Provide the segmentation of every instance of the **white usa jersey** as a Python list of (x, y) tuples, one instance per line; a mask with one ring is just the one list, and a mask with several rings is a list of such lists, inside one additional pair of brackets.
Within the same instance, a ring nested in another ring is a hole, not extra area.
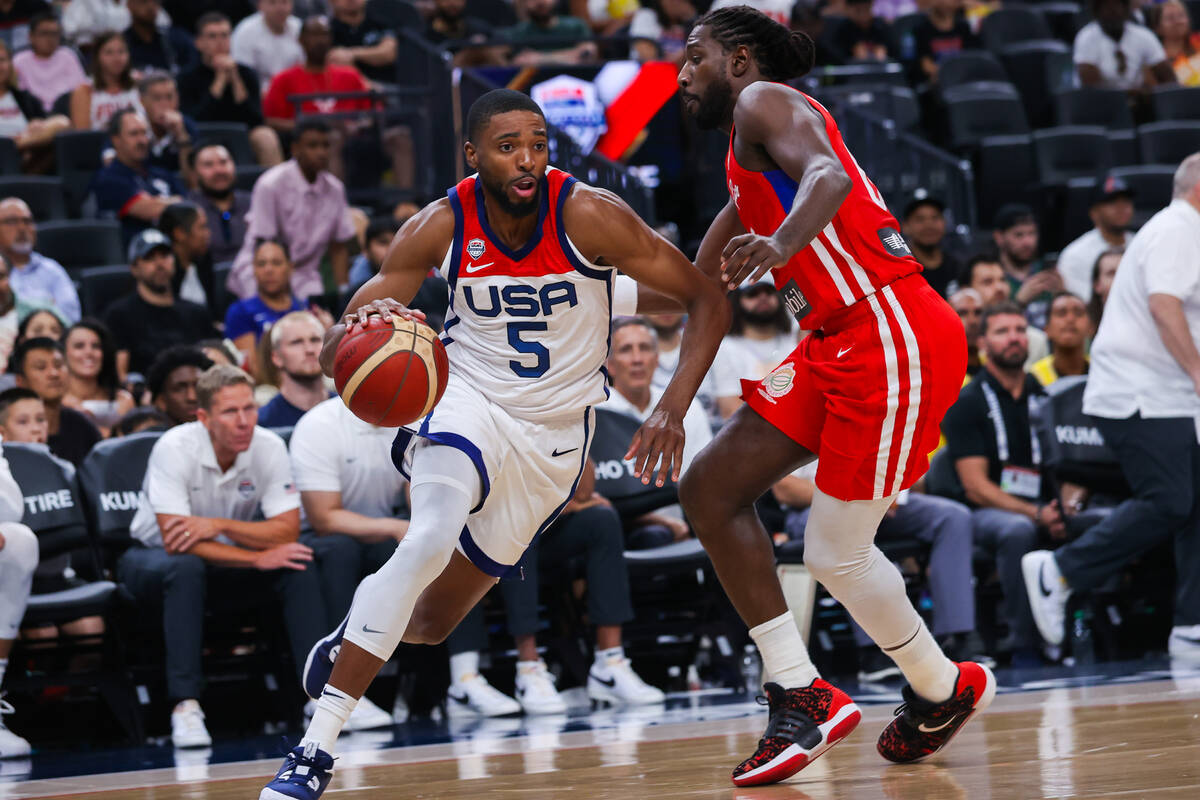
[(608, 393), (604, 363), (608, 354), (614, 269), (588, 263), (567, 237), (561, 216), (576, 178), (550, 167), (542, 181), (537, 226), (529, 241), (517, 252), (508, 248), (493, 235), (487, 218), (482, 183), (473, 175), (449, 190), (448, 197), (455, 215), (455, 237), (441, 269), (449, 284), (450, 300), (442, 341), (446, 345), (451, 374), (458, 375), (512, 415), (530, 420), (576, 417), (585, 409), (606, 400)]

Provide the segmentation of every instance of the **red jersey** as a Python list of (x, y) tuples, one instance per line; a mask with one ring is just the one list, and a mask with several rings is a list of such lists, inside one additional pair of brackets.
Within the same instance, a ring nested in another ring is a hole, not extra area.
[[(852, 184), (852, 189), (829, 224), (784, 266), (773, 270), (775, 286), (782, 292), (790, 310), (807, 330), (818, 330), (836, 313), (902, 277), (922, 271), (910, 251), (880, 193), (849, 152), (830, 113), (815, 100), (799, 93), (823, 117), (830, 142)], [(745, 230), (767, 237), (775, 232), (793, 206), (798, 185), (783, 169), (761, 172), (744, 169), (736, 161), (733, 148), (734, 134), (732, 130), (726, 163), (728, 188)]]
[[(311, 72), (302, 64), (297, 64), (278, 73), (272, 80), (263, 99), (263, 112), (265, 117), (288, 119), (295, 118), (295, 106), (287, 99), (294, 95), (368, 91), (370, 86), (360, 72), (352, 67), (340, 65), (328, 65), (323, 72)], [(304, 101), (301, 111), (306, 114), (318, 114), (347, 111), (371, 110), (371, 102), (368, 98), (354, 99), (326, 99)]]

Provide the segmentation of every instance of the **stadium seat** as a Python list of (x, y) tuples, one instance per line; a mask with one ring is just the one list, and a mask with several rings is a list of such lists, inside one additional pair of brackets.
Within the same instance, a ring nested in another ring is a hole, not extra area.
[(1200, 121), (1169, 121), (1140, 125), (1137, 130), (1143, 161), (1146, 163), (1178, 165), (1183, 159), (1200, 150)]
[(892, 51), (901, 62), (907, 65), (915, 63), (917, 59), (915, 38), (912, 33), (916, 27), (926, 16), (920, 12), (916, 12), (897, 17), (891, 24), (889, 29), (892, 39)]
[(980, 30), (980, 39), (985, 48), (994, 52), (1000, 52), (1006, 46), (1019, 42), (1052, 38), (1052, 33), (1044, 18), (1030, 7), (1004, 7), (993, 11), (984, 18)]
[(228, 149), (237, 165), (252, 165), (257, 163), (250, 143), (248, 127), (244, 123), (228, 122), (198, 122), (196, 126), (199, 141), (206, 143), (218, 143), (223, 145)]
[(1127, 94), (1124, 90), (1094, 87), (1083, 87), (1059, 92), (1055, 96), (1057, 125), (1096, 125), (1111, 129), (1130, 129), (1134, 127), (1134, 121)]
[(938, 65), (938, 86), (943, 90), (962, 84), (980, 81), (1008, 82), (1009, 78), (1003, 66), (994, 54), (984, 50), (965, 50), (948, 57)]
[(1030, 123), (1035, 127), (1043, 127), (1053, 124), (1053, 107), (1052, 98), (1055, 91), (1072, 86), (1074, 70), (1070, 48), (1061, 42), (1054, 40), (1037, 40), (1009, 45), (998, 52), (1010, 79), (1019, 91)]
[(248, 191), (252, 191), (257, 180), (266, 170), (266, 168), (258, 165), (239, 165), (236, 169), (236, 188)]
[(945, 96), (949, 131), (949, 145), (954, 150), (973, 149), (986, 137), (997, 135), (1029, 133), (1029, 127), (1021, 100), (1009, 93), (999, 92), (986, 92), (975, 94), (960, 94), (961, 87)]
[(73, 218), (81, 215), (83, 205), (87, 197), (92, 177), (102, 164), (101, 159), (104, 148), (109, 145), (109, 138), (101, 131), (65, 131), (55, 136), (56, 172), (63, 180), (68, 211)]
[(1156, 88), (1151, 95), (1156, 121), (1193, 120), (1200, 120), (1200, 87), (1165, 86)]
[[(1094, 198), (1097, 181), (1097, 177), (1077, 177), (1068, 179), (1065, 185), (1064, 201), (1060, 228), (1056, 231), (1048, 231), (1045, 238), (1047, 246), (1054, 245), (1063, 246), (1073, 241), (1094, 227), (1090, 217), (1090, 209)], [(1057, 232), (1057, 241), (1053, 240)]]
[(894, 121), (897, 127), (902, 130), (911, 130), (920, 123), (920, 106), (915, 92), (911, 88), (891, 85), (855, 84), (820, 88), (816, 96), (825, 105), (835, 105), (840, 103), (876, 114)]
[(56, 260), (69, 269), (125, 262), (126, 253), (123, 246), (120, 224), (113, 220), (63, 220), (38, 225), (37, 249), (40, 253)]
[(844, 84), (888, 84), (902, 86), (908, 85), (904, 68), (897, 62), (856, 62), (838, 68), (838, 74)]
[(1108, 132), (1113, 158), (1113, 166), (1133, 166), (1142, 163), (1142, 159), (1135, 129), (1109, 130)]
[[(405, 28), (423, 31), (425, 24), (417, 8), (411, 3), (404, 0), (371, 0), (373, 18), (378, 22), (388, 28), (395, 30)], [(473, 9), (472, 13), (477, 14)]]
[[(5, 443), (4, 454), (26, 503), (22, 521), (38, 535), (40, 571), (49, 576), (69, 568), (76, 574), (74, 578), (63, 577), (64, 587), (31, 595), (23, 620), (23, 626), (59, 625), (90, 616), (104, 617), (103, 658), (98, 670), (89, 673), (44, 671), (45, 651), (20, 650), (26, 656), (37, 658), (41, 669), (31, 672), (23, 668), (11, 670), (9, 688), (15, 691), (40, 689), (50, 685), (96, 686), (133, 742), (142, 743), (142, 727), (136, 693), (125, 666), (115, 622), (116, 610), (124, 597), (114, 582), (99, 579), (100, 567), (84, 513), (85, 502), (75, 477), (46, 451), (30, 445)], [(57, 646), (66, 657), (70, 651), (96, 653), (96, 644), (61, 636)], [(13, 665), (25, 666), (14, 652)], [(91, 575), (98, 579), (86, 581), (78, 577)]]
[(1001, 81), (973, 81), (942, 89), (942, 97), (946, 102), (974, 97), (990, 97), (1000, 99), (1020, 99), (1020, 95), (1015, 85), (1005, 79)]
[(66, 218), (66, 206), (62, 179), (57, 177), (27, 176), (0, 176), (0, 198), (15, 196), (25, 201), (29, 206), (36, 222)]
[(1065, 42), (1072, 42), (1080, 27), (1082, 8), (1081, 3), (1056, 1), (1050, 2), (1038, 2), (1035, 7), (1037, 12), (1044, 18), (1054, 37)]
[(19, 152), (14, 141), (6, 136), (0, 139), (0, 174), (8, 175), (21, 173), (21, 160)]
[(74, 272), (73, 275), (78, 283), (81, 306), (85, 315), (100, 317), (110, 304), (133, 291), (135, 284), (129, 266), (124, 264), (103, 266), (86, 267)]
[(1140, 228), (1150, 217), (1169, 204), (1172, 198), (1175, 165), (1143, 165), (1141, 166), (1119, 167), (1112, 170), (1111, 174), (1121, 177), (1133, 189), (1135, 212), (1133, 225)]
[(1002, 205), (1012, 202), (1035, 204), (1037, 176), (1031, 135), (1015, 135), (987, 137), (981, 141), (976, 164), (976, 186), (978, 213), (981, 228), (989, 231), (993, 216)]
[(1044, 186), (1065, 186), (1069, 178), (1093, 178), (1111, 168), (1113, 162), (1110, 142), (1106, 130), (1095, 126), (1065, 126), (1033, 132), (1033, 139), (1040, 183)]
[(89, 522), (109, 562), (132, 543), (129, 533), (129, 527), (139, 506), (145, 471), (152, 448), (162, 434), (158, 432), (145, 432), (99, 442), (85, 458), (79, 470), (79, 479), (86, 500)]

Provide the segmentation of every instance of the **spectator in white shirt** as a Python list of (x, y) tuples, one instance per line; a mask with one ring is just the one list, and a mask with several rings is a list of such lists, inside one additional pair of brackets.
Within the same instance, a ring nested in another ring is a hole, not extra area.
[[(405, 481), (391, 460), (391, 448), (396, 429), (376, 427), (361, 420), (348, 410), (340, 398), (331, 398), (316, 405), (297, 421), (289, 445), (291, 461), (307, 524), (313, 532), (302, 537), (313, 549), (321, 569), (321, 581), (330, 616), (339, 620), (349, 612), (355, 589), (362, 578), (374, 572), (388, 560), (407, 531)], [(392, 725), (392, 716), (364, 697), (350, 717), (351, 730)]]
[[(612, 328), (610, 354), (606, 365), (614, 387), (610, 397), (599, 408), (630, 416), (644, 422), (652, 412), (663, 391), (653, 386), (652, 381), (657, 365), (657, 342), (654, 330), (647, 321), (639, 317), (627, 317), (615, 321)], [(690, 527), (679, 515), (656, 513), (639, 518), (628, 542), (631, 547), (644, 548), (686, 539), (691, 535)], [(681, 473), (686, 471), (698, 452), (712, 440), (712, 434), (703, 408), (693, 399), (683, 419), (685, 436)]]
[(1167, 646), (1171, 656), (1200, 661), (1200, 257), (1200, 151), (1184, 160), (1174, 175), (1174, 199), (1139, 231), (1126, 251), (1109, 296), (1105, 314), (1091, 350), (1091, 366), (1082, 409), (1097, 418), (1098, 428), (1115, 455), (1134, 494), (1097, 525), (1055, 552), (1039, 551), (1025, 555), (1022, 565), (1036, 623), (1044, 639), (1053, 644), (1062, 641), (1066, 601), (1072, 592), (1093, 590), (1134, 557), (1173, 536), (1175, 547), (1176, 589), (1173, 626)]
[[(31, 591), (33, 576), (39, 560), (39, 549), (36, 534), (20, 522), (24, 511), (24, 498), (4, 457), (0, 453), (0, 688), (3, 681), (13, 643), (17, 636)], [(27, 756), (30, 752), (29, 742), (9, 730), (0, 716), (0, 758)], [(8, 415), (14, 403), (9, 403), (0, 408), (0, 425)]]
[(233, 31), (231, 43), (232, 56), (236, 62), (254, 69), (260, 81), (261, 86), (264, 90), (276, 74), (304, 60), (304, 54), (298, 41), (302, 21), (292, 14), (293, 6), (292, 0), (257, 0), (258, 12), (242, 20)]
[[(131, 25), (131, 16), (126, 4), (126, 0), (71, 0), (64, 8), (62, 18), (63, 29), (68, 40), (80, 47), (91, 45), (95, 38), (104, 32), (123, 31)], [(162, 30), (171, 26), (170, 16), (160, 8), (155, 25)]]
[(721, 420), (728, 420), (742, 403), (742, 380), (759, 381), (772, 371), (797, 345), (797, 336), (792, 319), (773, 284), (767, 280), (736, 290), (731, 297), (733, 312), (730, 333), (722, 342), (711, 368), (712, 387)]
[(1132, 190), (1121, 177), (1110, 175), (1097, 185), (1089, 212), (1090, 217), (1095, 227), (1066, 246), (1060, 254), (1056, 267), (1061, 276), (1066, 290), (1080, 297), (1086, 303), (1090, 300), (1092, 291), (1092, 277), (1097, 258), (1106, 250), (1125, 247), (1132, 235), (1127, 230), (1133, 218)]
[(10, 280), (13, 291), (24, 300), (52, 306), (71, 323), (77, 322), (81, 315), (80, 301), (74, 283), (66, 271), (58, 262), (35, 251), (37, 240), (37, 223), (29, 206), (20, 198), (10, 197), (0, 200), (0, 252), (12, 266)]
[(203, 627), (206, 608), (224, 603), (235, 611), (277, 595), (294, 662), (299, 673), (314, 642), (338, 621), (328, 619), (311, 548), (299, 542), (300, 503), (285, 445), (277, 435), (258, 427), (252, 381), (243, 371), (225, 365), (209, 368), (198, 381), (198, 420), (172, 428), (160, 438), (151, 452), (139, 507), (129, 531), (138, 544), (121, 555), (116, 574), (141, 603), (162, 607), (168, 693), (176, 703), (172, 715), (172, 742), (178, 747), (208, 747), (211, 741), (198, 700), (203, 691)]
[(1080, 84), (1085, 87), (1115, 88), (1136, 92), (1154, 85), (1175, 83), (1175, 74), (1157, 37), (1148, 29), (1131, 21), (1131, 0), (1092, 0), (1091, 4), (1094, 20), (1081, 28), (1075, 38), (1073, 56)]

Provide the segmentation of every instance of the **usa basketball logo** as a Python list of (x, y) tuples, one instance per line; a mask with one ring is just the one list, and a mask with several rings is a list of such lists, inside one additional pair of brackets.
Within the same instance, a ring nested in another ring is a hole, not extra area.
[(466, 247), (466, 251), (471, 260), (476, 260), (480, 258), (486, 250), (485, 242), (482, 239), (476, 238), (469, 241)]
[(785, 362), (763, 380), (763, 388), (768, 395), (773, 398), (778, 398), (790, 392), (793, 387), (795, 376), (795, 370), (790, 362)]
[(237, 492), (245, 499), (250, 499), (254, 494), (256, 488), (253, 482), (247, 479), (244, 479), (238, 483)]

